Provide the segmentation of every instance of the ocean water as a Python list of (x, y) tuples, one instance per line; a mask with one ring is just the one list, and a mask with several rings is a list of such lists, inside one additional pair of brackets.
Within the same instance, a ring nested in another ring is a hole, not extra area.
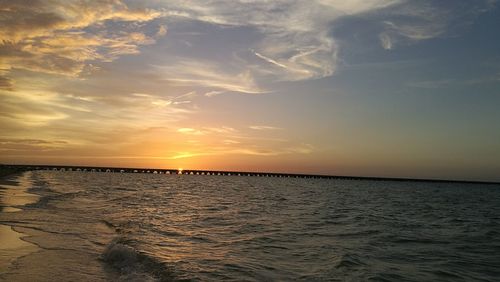
[[(1, 186), (0, 195), (2, 206), (0, 225), (18, 235), (25, 246), (21, 256), (12, 255), (12, 250), (0, 249), (0, 257), (11, 256), (4, 268), (0, 268), (0, 280), (11, 281), (289, 281), (500, 281), (500, 186), (478, 184), (275, 178), (231, 176), (207, 176), (35, 171), (14, 178), (11, 184)], [(17, 202), (15, 197), (25, 197)]]

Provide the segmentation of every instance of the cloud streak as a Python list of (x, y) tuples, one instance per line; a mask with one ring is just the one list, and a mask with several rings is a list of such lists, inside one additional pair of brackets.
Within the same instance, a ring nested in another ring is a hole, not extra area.
[(256, 85), (253, 77), (249, 71), (245, 71), (237, 73), (232, 73), (226, 70), (224, 72), (211, 62), (207, 61), (195, 60), (187, 58), (183, 58), (167, 66), (156, 66), (159, 72), (163, 75), (163, 79), (170, 82), (175, 85), (182, 86), (193, 86), (205, 89), (211, 93), (207, 96), (219, 94), (224, 91), (231, 92), (237, 92), (249, 94), (260, 94), (270, 92)]
[(248, 127), (251, 129), (256, 130), (273, 130), (282, 129), (277, 127), (265, 125), (253, 125)]

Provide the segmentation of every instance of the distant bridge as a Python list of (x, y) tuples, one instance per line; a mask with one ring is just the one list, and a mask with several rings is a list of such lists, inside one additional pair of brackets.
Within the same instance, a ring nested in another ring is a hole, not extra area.
[(81, 166), (51, 165), (1, 165), (6, 168), (23, 171), (38, 170), (63, 171), (95, 172), (116, 173), (146, 173), (155, 174), (178, 175), (202, 175), (211, 176), (249, 176), (260, 177), (305, 178), (347, 178), (351, 179), (356, 177), (349, 177), (341, 176), (341, 177), (325, 175), (299, 174), (264, 172), (254, 172), (232, 171), (206, 170), (174, 169), (142, 168), (127, 168), (115, 167)]
[(235, 176), (258, 177), (293, 178), (322, 179), (357, 180), (386, 181), (436, 182), (457, 183), (495, 184), (499, 186), (500, 182), (470, 181), (451, 180), (431, 179), (392, 178), (384, 177), (343, 176), (327, 175), (303, 174), (285, 173), (263, 172), (230, 171), (208, 170), (172, 169), (142, 168), (103, 167), (99, 166), (77, 166), (55, 165), (0, 165), (0, 171), (18, 172), (25, 171), (41, 170), (56, 171), (67, 171), (113, 173), (136, 173), (170, 175), (190, 175), (213, 176)]

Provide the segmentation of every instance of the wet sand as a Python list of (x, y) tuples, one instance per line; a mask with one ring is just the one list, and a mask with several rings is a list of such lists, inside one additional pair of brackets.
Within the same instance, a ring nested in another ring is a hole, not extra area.
[(18, 258), (22, 257), (31, 253), (37, 251), (38, 247), (35, 245), (22, 240), (22, 237), (27, 236), (12, 230), (11, 226), (4, 225), (0, 225), (0, 275), (7, 272), (12, 263)]
[(0, 204), (2, 207), (2, 212), (14, 212), (22, 210), (18, 207), (33, 203), (34, 203), (38, 200), (39, 196), (35, 194), (28, 193), (29, 186), (28, 173), (26, 173), (19, 175), (12, 175), (6, 179), (0, 180)]
[[(21, 211), (21, 206), (36, 202), (39, 198), (37, 195), (28, 193), (29, 185), (23, 185), (26, 180), (26, 174), (22, 175), (11, 175), (0, 179), (0, 212), (17, 212)], [(0, 275), (6, 273), (13, 262), (17, 259), (38, 250), (37, 246), (22, 239), (27, 235), (14, 231), (11, 226), (0, 224)]]

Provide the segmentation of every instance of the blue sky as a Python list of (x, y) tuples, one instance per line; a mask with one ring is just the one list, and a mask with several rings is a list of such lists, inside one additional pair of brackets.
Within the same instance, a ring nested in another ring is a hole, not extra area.
[(0, 140), (1, 162), (82, 164), (257, 170), (379, 176), (495, 180), (500, 180), (500, 112), (500, 40), (497, 29), (500, 25), (500, 14), (497, 1), (318, 0), (314, 1), (132, 1), (104, 0), (100, 1), (0, 2), (0, 100)]

